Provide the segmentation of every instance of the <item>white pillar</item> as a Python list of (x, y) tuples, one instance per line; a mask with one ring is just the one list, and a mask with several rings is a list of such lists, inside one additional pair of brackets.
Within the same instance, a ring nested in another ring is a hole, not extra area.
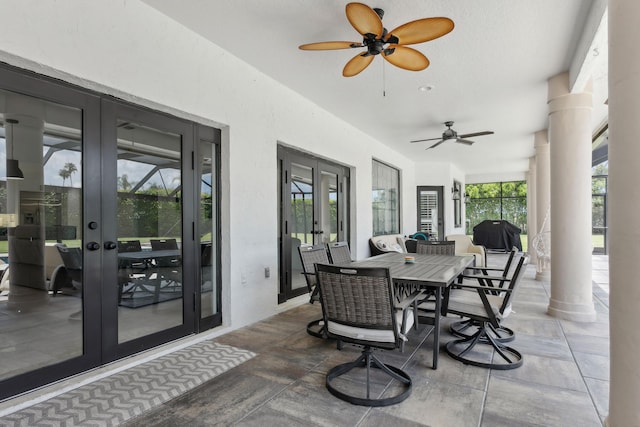
[(592, 96), (590, 83), (583, 93), (569, 93), (569, 73), (563, 73), (549, 79), (549, 135), (551, 154), (551, 228), (551, 257), (553, 267), (551, 271), (551, 296), (548, 309), (548, 314), (564, 319), (578, 321), (595, 321), (596, 316), (592, 294), (592, 245), (591, 144), (592, 137), (591, 126)]
[(624, 0), (609, 0), (608, 18), (609, 40), (609, 219), (610, 246), (609, 255), (610, 293), (609, 297), (610, 311), (610, 380), (609, 413), (606, 424), (611, 427), (640, 426), (640, 365), (637, 360), (640, 349), (640, 330), (637, 326), (638, 312), (640, 305), (640, 287), (638, 281), (638, 271), (640, 259), (640, 222), (638, 218), (638, 208), (640, 204), (640, 145), (637, 140), (640, 133), (640, 56), (633, 54), (637, 49), (637, 29), (640, 25), (640, 2)]
[[(535, 133), (534, 138), (536, 170), (536, 185), (535, 192), (536, 206), (536, 223), (537, 223), (535, 236), (539, 235), (542, 240), (539, 244), (548, 247), (543, 251), (548, 254), (550, 243), (548, 238), (551, 229), (550, 202), (551, 185), (550, 184), (550, 151), (547, 134), (547, 130), (542, 130)], [(536, 280), (550, 280), (550, 268), (551, 270), (550, 259), (540, 256), (537, 257)]]
[(529, 160), (529, 170), (527, 174), (527, 217), (528, 239), (528, 246), (527, 251), (529, 255), (530, 263), (535, 265), (537, 262), (536, 252), (532, 244), (533, 243), (533, 239), (537, 233), (536, 208), (536, 163), (535, 158), (533, 155)]

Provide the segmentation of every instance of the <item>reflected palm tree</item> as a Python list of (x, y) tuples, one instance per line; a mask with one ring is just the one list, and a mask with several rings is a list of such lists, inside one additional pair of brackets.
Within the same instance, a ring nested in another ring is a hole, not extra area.
[(72, 179), (72, 175), (78, 170), (75, 164), (71, 162), (67, 162), (62, 169), (59, 170), (59, 176), (61, 176), (63, 180), (63, 186), (65, 185), (66, 179), (70, 179), (70, 186), (73, 186)]

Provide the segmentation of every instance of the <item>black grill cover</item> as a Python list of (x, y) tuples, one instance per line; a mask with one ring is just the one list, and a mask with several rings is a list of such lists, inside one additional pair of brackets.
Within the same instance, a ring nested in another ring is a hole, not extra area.
[(473, 229), (474, 243), (483, 246), (488, 249), (497, 249), (509, 251), (515, 246), (521, 251), (522, 247), (520, 236), (521, 229), (505, 220), (485, 220), (478, 224)]

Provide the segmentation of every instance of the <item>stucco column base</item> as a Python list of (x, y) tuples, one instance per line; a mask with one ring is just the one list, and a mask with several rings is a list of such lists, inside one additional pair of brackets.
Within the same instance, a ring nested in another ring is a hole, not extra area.
[(552, 299), (550, 301), (547, 312), (550, 315), (554, 317), (566, 320), (581, 322), (595, 322), (596, 316), (595, 307), (593, 303), (585, 304), (573, 303), (569, 303)]

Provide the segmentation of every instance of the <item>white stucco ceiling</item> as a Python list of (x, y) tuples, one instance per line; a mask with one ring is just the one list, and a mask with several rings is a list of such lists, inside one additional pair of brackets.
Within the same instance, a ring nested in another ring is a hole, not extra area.
[[(453, 163), (468, 175), (522, 172), (527, 170), (529, 157), (533, 154), (533, 133), (547, 127), (547, 79), (571, 68), (582, 75), (571, 78), (581, 85), (586, 74), (594, 74), (594, 131), (606, 118), (606, 42), (602, 42), (602, 21), (601, 0), (455, 0), (377, 0), (367, 5), (385, 10), (383, 24), (390, 30), (406, 22), (427, 17), (445, 16), (453, 20), (456, 26), (450, 34), (429, 42), (412, 46), (426, 55), (432, 63), (425, 71), (413, 72), (396, 68), (379, 57), (359, 75), (349, 78), (341, 76), (343, 65), (357, 53), (356, 49), (329, 51), (300, 51), (298, 45), (310, 42), (340, 40), (361, 42), (361, 38), (345, 18), (345, 0), (192, 0), (185, 2), (170, 0), (144, 0), (150, 5), (206, 38), (322, 107), (418, 162), (447, 161)], [(494, 135), (477, 137), (473, 146), (447, 142), (432, 150), (425, 150), (431, 143), (410, 144), (409, 140), (441, 136), (447, 120), (455, 121), (454, 129), (461, 134), (487, 130), (495, 131)], [(432, 85), (432, 91), (420, 92), (418, 87)]]

